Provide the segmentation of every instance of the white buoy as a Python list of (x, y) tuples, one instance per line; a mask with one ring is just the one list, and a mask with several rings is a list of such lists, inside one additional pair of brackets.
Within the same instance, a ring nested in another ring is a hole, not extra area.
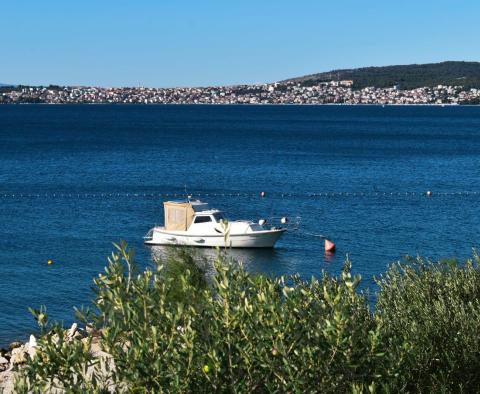
[(427, 198), (428, 197), (431, 197), (432, 195), (432, 193), (429, 189), (426, 193)]
[(281, 219), (281, 223), (283, 224), (287, 224), (288, 222), (288, 218), (286, 217), (282, 217)]
[(260, 219), (258, 222), (259, 225), (262, 226), (266, 224), (268, 222), (264, 219)]

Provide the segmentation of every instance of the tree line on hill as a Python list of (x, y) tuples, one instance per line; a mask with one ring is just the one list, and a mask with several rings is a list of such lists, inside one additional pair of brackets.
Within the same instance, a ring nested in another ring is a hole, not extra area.
[(352, 69), (347, 69), (335, 70), (289, 79), (281, 82), (297, 82), (304, 86), (311, 86), (323, 82), (342, 80), (353, 80), (353, 88), (358, 89), (369, 87), (385, 88), (397, 85), (401, 89), (412, 89), (422, 87), (433, 87), (438, 85), (457, 86), (462, 86), (465, 88), (480, 88), (480, 62), (446, 61), (447, 62), (424, 64), (398, 65), (379, 67), (368, 67)]

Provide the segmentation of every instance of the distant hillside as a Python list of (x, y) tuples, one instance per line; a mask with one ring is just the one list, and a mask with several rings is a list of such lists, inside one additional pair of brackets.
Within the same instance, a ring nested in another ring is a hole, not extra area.
[(426, 64), (399, 65), (379, 67), (370, 67), (351, 69), (336, 70), (289, 79), (281, 82), (298, 82), (306, 86), (316, 84), (323, 81), (342, 80), (353, 80), (354, 88), (363, 88), (368, 86), (383, 87), (390, 87), (394, 85), (400, 85), (400, 89), (409, 89), (426, 86), (447, 85), (460, 85), (469, 88), (480, 88), (480, 62), (446, 61), (446, 62)]

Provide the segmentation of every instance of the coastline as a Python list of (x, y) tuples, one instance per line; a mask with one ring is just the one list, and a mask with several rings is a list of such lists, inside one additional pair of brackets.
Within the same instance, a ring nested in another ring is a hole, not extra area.
[(390, 104), (370, 103), (360, 103), (356, 104), (348, 103), (139, 103), (141, 102), (132, 103), (51, 103), (44, 102), (38, 103), (30, 103), (26, 102), (16, 103), (0, 103), (0, 106), (13, 106), (28, 105), (51, 106), (106, 106), (110, 105), (115, 106), (189, 106), (254, 106), (260, 106), (286, 106), (301, 107), (305, 106), (309, 107), (338, 106), (351, 107), (355, 106), (376, 107), (480, 107), (480, 104), (446, 103), (442, 104), (436, 103), (421, 103), (417, 104), (407, 103), (403, 104), (399, 103)]
[(233, 105), (237, 104), (270, 105), (408, 105), (437, 105), (480, 104), (480, 89), (467, 86), (446, 84), (428, 85), (420, 85), (415, 88), (403, 88), (399, 85), (354, 85), (354, 80), (332, 80), (330, 81), (317, 81), (313, 83), (304, 83), (288, 81), (249, 85), (222, 86), (157, 88), (153, 87), (114, 87), (68, 86), (51, 85), (47, 86), (26, 86), (6, 87), (0, 88), (0, 103), (98, 104), (216, 104)]

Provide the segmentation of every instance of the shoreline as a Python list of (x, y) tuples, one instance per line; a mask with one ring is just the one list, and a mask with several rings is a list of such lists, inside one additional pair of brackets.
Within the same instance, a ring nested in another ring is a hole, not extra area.
[(21, 103), (0, 103), (0, 107), (5, 106), (36, 105), (45, 106), (104, 106), (108, 105), (115, 106), (143, 106), (147, 107), (158, 106), (243, 106), (277, 106), (281, 107), (286, 106), (305, 107), (303, 106), (314, 107), (334, 106), (353, 107), (359, 106), (376, 107), (459, 107), (480, 107), (480, 104), (470, 104), (450, 103), (436, 104), (438, 103), (400, 104), (401, 103), (390, 104), (358, 103), (360, 104), (340, 103), (320, 103), (316, 104), (312, 103), (145, 103), (77, 103), (48, 103), (44, 102), (38, 103), (33, 103), (23, 102)]

